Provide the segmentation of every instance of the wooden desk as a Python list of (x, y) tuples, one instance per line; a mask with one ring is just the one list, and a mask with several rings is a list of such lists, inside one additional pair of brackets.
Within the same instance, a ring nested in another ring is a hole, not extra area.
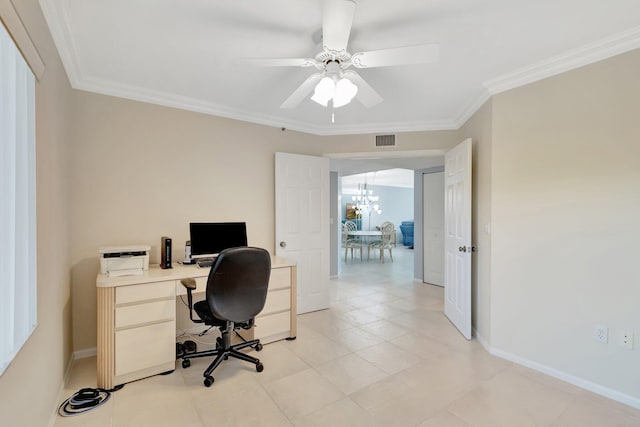
[[(97, 291), (97, 387), (109, 389), (117, 385), (175, 369), (176, 316), (175, 307), (175, 297), (187, 293), (179, 280), (190, 277), (196, 279), (197, 287), (196, 292), (204, 292), (210, 268), (174, 264), (172, 269), (160, 269), (157, 265), (137, 276), (108, 277), (99, 273), (96, 281)], [(272, 267), (267, 298), (263, 311), (256, 317), (255, 328), (250, 331), (249, 339), (255, 337), (266, 343), (296, 336), (296, 262), (280, 257), (273, 256), (271, 260)]]

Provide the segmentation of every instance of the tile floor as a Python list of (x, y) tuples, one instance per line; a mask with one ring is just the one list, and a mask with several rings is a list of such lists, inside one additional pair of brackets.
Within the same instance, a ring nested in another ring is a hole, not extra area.
[[(178, 364), (174, 374), (153, 377), (128, 384), (104, 405), (91, 412), (73, 417), (58, 417), (54, 426), (251, 426), (394, 426), (446, 427), (485, 426), (548, 426), (561, 427), (640, 426), (640, 411), (596, 395), (488, 354), (477, 341), (466, 342), (443, 316), (443, 289), (412, 281), (412, 251), (400, 247), (394, 250), (394, 263), (350, 261), (343, 265), (340, 279), (331, 280), (331, 309), (298, 316), (298, 340), (268, 344), (259, 355), (266, 369), (260, 374), (250, 365), (234, 360), (225, 361), (214, 373), (215, 382), (210, 389), (202, 385), (202, 372), (208, 363), (208, 359), (195, 359), (190, 368), (184, 369)], [(80, 360), (75, 363), (64, 392), (64, 398), (82, 387), (95, 387), (95, 357)]]

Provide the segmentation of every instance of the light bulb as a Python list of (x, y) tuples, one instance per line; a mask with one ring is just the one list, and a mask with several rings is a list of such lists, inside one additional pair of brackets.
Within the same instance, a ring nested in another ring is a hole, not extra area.
[(335, 86), (333, 98), (333, 107), (337, 108), (341, 107), (350, 103), (357, 93), (358, 87), (349, 80), (342, 77)]
[(328, 101), (334, 97), (336, 86), (332, 78), (328, 77), (323, 77), (320, 81), (315, 87), (314, 94), (311, 98), (314, 102), (327, 107)]

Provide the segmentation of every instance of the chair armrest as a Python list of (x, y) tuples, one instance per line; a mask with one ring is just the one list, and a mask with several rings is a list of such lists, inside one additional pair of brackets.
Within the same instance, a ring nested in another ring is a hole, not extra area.
[(197, 286), (195, 279), (191, 278), (184, 278), (186, 279), (181, 279), (181, 283), (188, 291), (190, 290), (194, 290), (198, 287)]
[(190, 320), (195, 323), (203, 323), (202, 319), (193, 319), (193, 300), (192, 291), (196, 290), (197, 286), (195, 279), (191, 278), (180, 279), (181, 284), (185, 287), (187, 291), (187, 295), (189, 311)]

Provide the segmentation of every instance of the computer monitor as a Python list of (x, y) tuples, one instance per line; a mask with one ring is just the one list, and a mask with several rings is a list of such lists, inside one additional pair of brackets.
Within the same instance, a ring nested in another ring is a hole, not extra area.
[(190, 223), (190, 232), (191, 250), (192, 258), (196, 259), (201, 258), (210, 258), (216, 256), (225, 249), (234, 247), (247, 246), (246, 222), (224, 222), (222, 223)]

